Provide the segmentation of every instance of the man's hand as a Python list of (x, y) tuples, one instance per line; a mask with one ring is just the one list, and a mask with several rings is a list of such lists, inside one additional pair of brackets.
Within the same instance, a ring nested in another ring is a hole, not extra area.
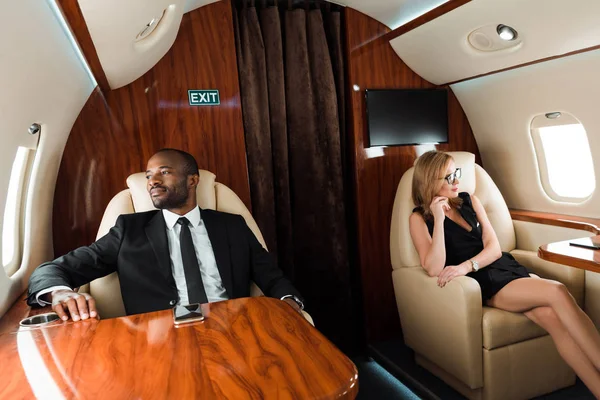
[(61, 289), (52, 292), (52, 308), (63, 321), (69, 320), (69, 315), (73, 321), (85, 320), (89, 318), (94, 318), (99, 317), (96, 308), (95, 301), (92, 296), (87, 293), (78, 293), (71, 290)]
[(472, 268), (468, 261), (460, 264), (456, 266), (446, 266), (438, 276), (438, 280), (437, 283), (439, 287), (443, 287), (449, 282), (456, 277), (460, 276), (464, 276), (470, 272), (471, 272)]
[(291, 298), (287, 298), (283, 300), (283, 301), (290, 305), (292, 308), (300, 314), (303, 315), (300, 306)]

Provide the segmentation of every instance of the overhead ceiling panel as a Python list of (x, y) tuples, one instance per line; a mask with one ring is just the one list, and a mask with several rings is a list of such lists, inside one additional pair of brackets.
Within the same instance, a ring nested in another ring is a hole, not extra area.
[(184, 13), (186, 13), (193, 10), (201, 7), (205, 5), (219, 1), (220, 0), (187, 0), (184, 9)]
[[(166, 53), (175, 41), (187, 0), (78, 0), (80, 7), (103, 69), (105, 73), (111, 88), (115, 89), (128, 84), (141, 76), (156, 64)], [(141, 40), (139, 35), (144, 31), (148, 34)], [(154, 21), (150, 30), (146, 30), (147, 25)]]
[(333, 3), (344, 5), (359, 11), (379, 21), (392, 29), (399, 27), (449, 0), (421, 0), (417, 1), (413, 0), (341, 0), (339, 1), (330, 1)]
[[(600, 0), (580, 0), (567, 2), (563, 0), (474, 0), (395, 39), (390, 42), (393, 48), (406, 64), (425, 79), (436, 84), (452, 82), (482, 74), (544, 58), (559, 55), (594, 46), (600, 45)], [(509, 25), (517, 30), (521, 42), (517, 47), (496, 51), (479, 51), (470, 45), (467, 38), (470, 33), (479, 28), (499, 24)]]

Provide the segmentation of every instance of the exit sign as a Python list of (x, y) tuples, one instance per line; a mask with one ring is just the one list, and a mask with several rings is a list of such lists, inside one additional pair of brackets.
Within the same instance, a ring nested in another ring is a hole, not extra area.
[(219, 105), (220, 103), (219, 90), (188, 90), (188, 97), (190, 106), (210, 106)]

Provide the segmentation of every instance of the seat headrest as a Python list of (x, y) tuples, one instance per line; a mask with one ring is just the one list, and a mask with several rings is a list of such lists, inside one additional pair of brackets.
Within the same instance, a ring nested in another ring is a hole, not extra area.
[(475, 155), (473, 153), (465, 152), (446, 152), (453, 157), (456, 167), (462, 169), (462, 175), (460, 179), (460, 187), (461, 191), (471, 194), (475, 193), (476, 187), (475, 159)]
[[(144, 171), (130, 175), (127, 179), (127, 184), (130, 190), (132, 200), (135, 212), (140, 212), (149, 211), (155, 209), (147, 190), (147, 182)], [(199, 170), (199, 182), (197, 188), (197, 201), (199, 206), (204, 209), (216, 209), (215, 180), (216, 176), (212, 172), (204, 170)]]

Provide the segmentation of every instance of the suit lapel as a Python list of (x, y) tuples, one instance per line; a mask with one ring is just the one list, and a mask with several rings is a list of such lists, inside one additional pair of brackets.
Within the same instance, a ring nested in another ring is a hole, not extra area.
[(217, 266), (224, 286), (229, 298), (234, 298), (233, 291), (231, 261), (229, 247), (229, 240), (226, 227), (221, 222), (220, 224), (214, 213), (200, 209), (201, 216), (206, 228), (213, 250)]
[(172, 274), (168, 244), (168, 240), (166, 232), (166, 226), (162, 212), (158, 211), (154, 217), (149, 221), (145, 228), (145, 232), (153, 249), (158, 261), (157, 266), (162, 274), (172, 286), (176, 286)]

